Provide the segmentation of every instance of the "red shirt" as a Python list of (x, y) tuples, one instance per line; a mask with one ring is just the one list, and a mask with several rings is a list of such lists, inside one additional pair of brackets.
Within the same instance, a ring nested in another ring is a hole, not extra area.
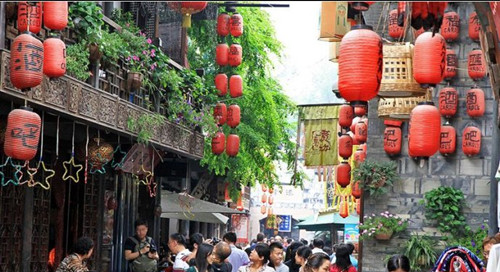
[(343, 270), (334, 264), (330, 266), (330, 272), (357, 272), (356, 268), (353, 266), (352, 265), (348, 267), (349, 268)]

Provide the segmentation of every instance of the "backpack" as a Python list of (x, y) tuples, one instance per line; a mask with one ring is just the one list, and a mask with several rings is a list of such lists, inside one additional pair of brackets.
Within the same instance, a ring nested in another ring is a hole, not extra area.
[[(130, 270), (133, 272), (156, 272), (157, 270), (157, 260), (149, 258), (146, 253), (145, 255), (141, 255), (137, 258), (130, 262)], [(135, 248), (135, 252), (137, 252), (147, 244), (151, 245), (152, 239), (151, 237), (146, 237), (146, 241), (142, 242), (140, 242), (133, 236), (129, 238), (136, 244)]]

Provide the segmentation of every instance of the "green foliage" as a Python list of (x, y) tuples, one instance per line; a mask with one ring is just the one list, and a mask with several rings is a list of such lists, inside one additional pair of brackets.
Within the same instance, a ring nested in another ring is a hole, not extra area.
[(483, 224), (474, 231), (471, 231), (460, 237), (450, 237), (447, 241), (447, 246), (462, 246), (467, 248), (479, 257), (483, 257), (483, 250), (482, 243), (483, 239), (488, 236), (488, 227)]
[(435, 250), (437, 243), (433, 240), (426, 236), (420, 236), (417, 234), (413, 234), (410, 238), (405, 245), (404, 255), (408, 257), (410, 261), (410, 266), (412, 270), (418, 272), (423, 271), (427, 271), (432, 268), (437, 259), (437, 255)]
[(406, 230), (408, 226), (408, 221), (399, 217), (399, 216), (392, 214), (388, 211), (386, 211), (377, 215), (365, 216), (363, 222), (359, 226), (359, 230), (363, 232), (361, 232), (361, 238), (373, 238), (375, 235), (383, 233), (391, 233), (395, 234)]
[(159, 114), (153, 113), (145, 113), (140, 116), (136, 119), (129, 117), (127, 120), (127, 125), (128, 129), (137, 133), (137, 141), (139, 144), (143, 144), (147, 145), (149, 141), (153, 135), (155, 129), (160, 126), (165, 122), (165, 117)]
[(103, 19), (102, 8), (98, 6), (96, 2), (81, 1), (77, 1), (72, 3), (69, 7), (69, 18), (68, 27), (73, 28), (76, 33), (78, 41), (86, 40), (87, 44), (94, 43), (98, 43), (102, 37), (102, 28), (104, 24)]
[(387, 193), (388, 189), (393, 186), (393, 184), (399, 177), (397, 173), (397, 166), (395, 162), (391, 161), (379, 161), (366, 160), (360, 164), (353, 170), (354, 180), (359, 181), (361, 186), (365, 191), (369, 192), (371, 196), (376, 197), (381, 195)]
[(68, 75), (72, 76), (82, 81), (86, 81), (90, 76), (91, 74), (88, 69), (89, 63), (90, 65), (89, 58), (89, 52), (86, 45), (80, 42), (72, 45), (67, 46), (66, 51), (66, 67)]

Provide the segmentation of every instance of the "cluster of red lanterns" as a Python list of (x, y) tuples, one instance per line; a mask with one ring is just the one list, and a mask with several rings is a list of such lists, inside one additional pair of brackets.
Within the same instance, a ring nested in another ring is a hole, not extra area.
[(426, 31), (433, 27), (438, 30), (441, 26), (442, 21), (443, 23), (444, 11), (447, 6), (447, 2), (411, 2), (412, 6), (411, 8), (412, 12), (411, 17), (411, 24), (414, 29), (424, 28)]
[[(273, 215), (272, 206), (274, 203), (274, 196), (273, 194), (274, 190), (273, 188), (269, 188), (269, 192), (268, 196), (266, 193), (267, 189), (267, 187), (264, 183), (260, 186), (262, 187), (262, 191), (261, 202), (262, 202), (261, 207), (261, 214), (266, 214), (266, 211), (269, 215)], [(266, 203), (268, 204), (266, 207)]]
[(384, 123), (386, 126), (384, 133), (384, 150), (387, 154), (391, 156), (398, 155), (401, 153), (402, 139), (402, 132), (401, 128), (402, 124), (402, 121), (389, 120), (385, 120)]

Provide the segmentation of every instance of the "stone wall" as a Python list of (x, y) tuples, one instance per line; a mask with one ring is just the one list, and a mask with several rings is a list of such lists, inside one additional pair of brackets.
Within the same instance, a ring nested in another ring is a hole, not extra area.
[[(369, 102), (369, 122), (367, 159), (388, 160), (394, 160), (398, 165), (398, 171), (401, 178), (385, 197), (374, 198), (366, 197), (364, 204), (364, 214), (377, 214), (386, 210), (411, 220), (408, 231), (385, 242), (366, 240), (362, 242), (362, 271), (371, 272), (379, 272), (386, 271), (383, 260), (386, 256), (403, 252), (403, 248), (411, 233), (423, 234), (435, 237), (443, 235), (425, 218), (424, 207), (418, 203), (425, 193), (440, 186), (450, 186), (461, 189), (466, 196), (466, 207), (465, 211), (468, 223), (474, 230), (483, 223), (487, 224), (490, 216), (490, 182), (496, 182), (494, 178), (498, 162), (498, 129), (496, 124), (498, 104), (493, 97), (488, 77), (476, 83), (485, 92), (486, 102), (486, 111), (484, 116), (479, 118), (472, 118), (467, 115), (465, 107), (465, 92), (475, 84), (468, 76), (467, 69), (467, 60), (468, 52), (481, 46), (468, 38), (468, 15), (475, 10), (472, 4), (463, 2), (449, 6), (448, 10), (456, 11), (460, 17), (460, 39), (448, 45), (455, 50), (459, 60), (459, 70), (456, 77), (452, 80), (450, 85), (459, 91), (459, 105), (457, 114), (449, 120), (457, 132), (457, 146), (456, 153), (445, 158), (438, 152), (428, 160), (421, 169), (418, 163), (408, 156), (408, 121), (403, 124), (403, 140), (402, 155), (390, 159), (383, 150), (383, 135), (385, 127), (382, 120), (377, 116), (378, 98)], [(481, 155), (469, 158), (463, 154), (461, 146), (463, 129), (469, 125), (475, 125), (481, 128), (482, 135)], [(392, 3), (390, 9), (383, 7), (384, 3), (378, 3), (373, 5), (365, 15), (367, 24), (372, 24), (375, 30), (382, 11), (386, 13), (397, 6)], [(447, 84), (444, 82), (433, 90), (434, 105), (438, 105), (437, 94)], [(383, 27), (379, 25), (379, 33), (381, 34)], [(388, 37), (386, 25), (384, 37)]]

